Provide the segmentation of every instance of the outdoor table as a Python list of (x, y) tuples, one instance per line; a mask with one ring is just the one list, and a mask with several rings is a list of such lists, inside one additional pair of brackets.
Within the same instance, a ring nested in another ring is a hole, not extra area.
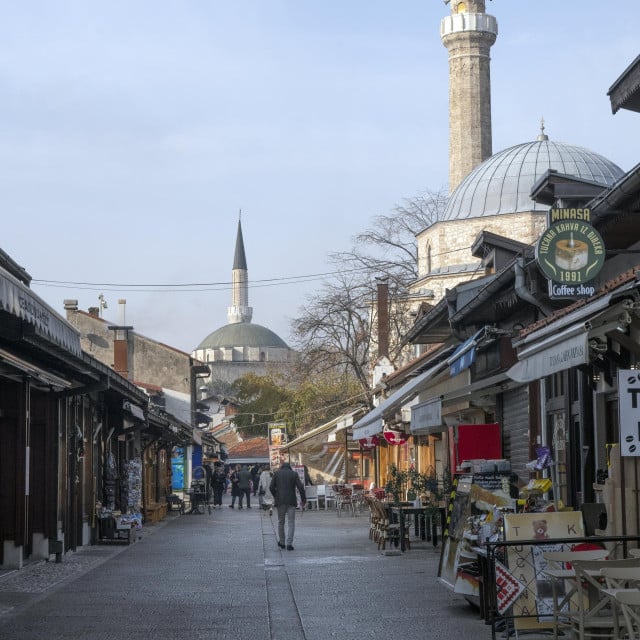
[(406, 529), (406, 515), (416, 515), (416, 533), (422, 540), (426, 540), (426, 517), (431, 508), (425, 506), (417, 507), (410, 505), (404, 505), (390, 504), (388, 507), (391, 513), (398, 517), (400, 544), (401, 551), (406, 551), (405, 537)]

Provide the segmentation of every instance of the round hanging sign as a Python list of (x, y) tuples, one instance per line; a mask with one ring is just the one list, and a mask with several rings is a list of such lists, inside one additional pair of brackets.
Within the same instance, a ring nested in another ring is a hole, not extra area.
[(360, 446), (364, 449), (371, 449), (377, 447), (379, 443), (379, 437), (375, 436), (368, 437), (359, 439)]
[(587, 222), (569, 219), (552, 224), (541, 236), (536, 247), (536, 255), (539, 266), (544, 274), (552, 283), (552, 297), (581, 297), (593, 295), (595, 288), (587, 283), (595, 278), (603, 266), (605, 258), (605, 248), (602, 238), (596, 229)]
[(400, 445), (405, 444), (408, 438), (407, 434), (402, 431), (391, 429), (385, 427), (383, 431), (383, 435), (385, 439), (389, 444), (394, 445)]

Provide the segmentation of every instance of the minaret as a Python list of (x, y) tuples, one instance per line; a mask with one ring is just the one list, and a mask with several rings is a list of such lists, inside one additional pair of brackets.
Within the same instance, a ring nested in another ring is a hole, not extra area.
[(227, 312), (229, 324), (247, 322), (251, 322), (252, 316), (252, 308), (248, 306), (248, 273), (244, 246), (240, 219), (239, 217), (234, 259), (232, 270), (232, 300)]
[(451, 0), (451, 15), (442, 19), (440, 29), (442, 42), (449, 52), (449, 192), (453, 191), (473, 168), (492, 155), (490, 76), (490, 48), (497, 38), (497, 22), (494, 17), (485, 13), (485, 0), (469, 0), (465, 1)]

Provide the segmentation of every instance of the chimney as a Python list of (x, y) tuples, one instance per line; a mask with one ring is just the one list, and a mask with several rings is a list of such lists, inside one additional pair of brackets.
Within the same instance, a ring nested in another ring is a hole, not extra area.
[(114, 331), (114, 362), (113, 366), (114, 370), (125, 378), (129, 378), (128, 350), (129, 342), (128, 340), (129, 332), (134, 327), (125, 325), (125, 311), (126, 299), (118, 299), (119, 309), (119, 325), (109, 326), (108, 328)]
[(78, 309), (78, 300), (76, 299), (65, 299), (63, 300), (64, 308), (65, 310), (72, 311), (77, 311)]
[(91, 317), (95, 318), (99, 318), (99, 308), (97, 307), (93, 307), (93, 306), (88, 308), (88, 312)]
[(377, 299), (378, 331), (378, 359), (389, 356), (389, 317), (388, 294), (388, 277), (377, 278)]

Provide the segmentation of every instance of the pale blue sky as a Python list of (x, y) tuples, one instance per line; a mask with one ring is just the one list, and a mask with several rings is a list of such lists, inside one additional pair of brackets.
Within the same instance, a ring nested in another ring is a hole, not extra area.
[[(230, 281), (238, 208), (243, 210), (243, 226), (250, 281), (287, 278), (328, 271), (327, 254), (348, 248), (351, 236), (368, 227), (372, 217), (425, 190), (446, 188), (448, 167), (448, 61), (439, 37), (439, 22), (450, 10), (441, 0), (281, 0), (92, 2), (38, 1), (19, 3), (0, 0), (0, 190), (3, 208), (2, 247), (36, 279), (103, 283), (164, 284)], [(606, 90), (639, 52), (640, 2), (614, 3), (597, 0), (493, 0), (486, 7), (498, 20), (499, 36), (492, 52), (493, 151), (535, 139), (542, 115), (551, 139), (587, 147), (604, 155), (627, 170), (639, 162), (640, 115), (621, 112), (612, 116)], [(212, 291), (135, 292), (123, 287), (55, 287), (34, 283), (33, 289), (62, 314), (64, 298), (77, 298), (82, 309), (97, 305), (100, 291), (110, 303), (104, 317), (117, 321), (117, 298), (127, 298), (127, 321), (139, 332), (187, 351), (225, 322), (231, 292), (223, 285)], [(314, 282), (250, 288), (254, 319), (289, 340), (289, 320), (319, 283)]]

